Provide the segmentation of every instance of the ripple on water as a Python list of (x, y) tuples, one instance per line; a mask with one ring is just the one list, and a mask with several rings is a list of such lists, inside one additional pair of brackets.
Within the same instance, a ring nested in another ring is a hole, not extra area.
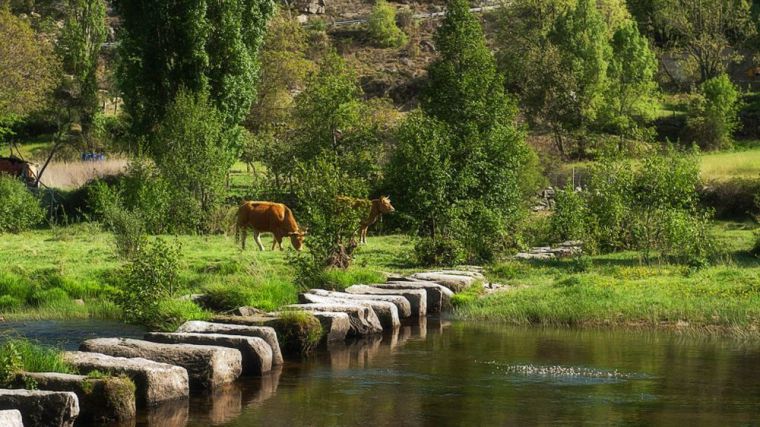
[(482, 362), (494, 368), (493, 375), (505, 375), (517, 381), (524, 382), (548, 382), (571, 385), (613, 384), (623, 382), (628, 380), (645, 379), (649, 378), (646, 374), (623, 372), (616, 369), (606, 369), (575, 366), (549, 365), (519, 364), (506, 364), (495, 361)]

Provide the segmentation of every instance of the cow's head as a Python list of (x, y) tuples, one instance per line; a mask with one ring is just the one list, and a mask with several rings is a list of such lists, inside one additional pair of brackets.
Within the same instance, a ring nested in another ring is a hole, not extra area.
[(380, 212), (384, 214), (389, 213), (395, 212), (395, 208), (392, 206), (390, 198), (387, 196), (382, 196), (379, 200), (379, 204)]
[(304, 229), (293, 232), (288, 233), (291, 241), (292, 246), (299, 252), (302, 248), (305, 236), (307, 235), (308, 231), (307, 229)]

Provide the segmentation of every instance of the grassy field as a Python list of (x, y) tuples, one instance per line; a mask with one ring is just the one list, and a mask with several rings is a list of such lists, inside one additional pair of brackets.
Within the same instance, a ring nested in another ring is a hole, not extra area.
[(750, 149), (725, 152), (708, 153), (703, 155), (701, 161), (701, 174), (703, 179), (720, 181), (735, 178), (747, 178), (760, 179), (760, 143), (754, 143)]

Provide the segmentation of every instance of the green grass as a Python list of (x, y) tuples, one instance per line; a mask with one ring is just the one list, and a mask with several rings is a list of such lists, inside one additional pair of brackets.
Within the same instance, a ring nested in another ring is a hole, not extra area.
[(459, 306), (456, 311), (460, 318), (479, 320), (493, 320), (519, 324), (582, 326), (612, 325), (658, 327), (688, 326), (693, 330), (711, 330), (757, 333), (760, 323), (760, 260), (746, 254), (754, 240), (752, 226), (748, 224), (721, 223), (715, 227), (728, 252), (724, 263), (694, 271), (685, 266), (666, 264), (648, 265), (641, 263), (636, 253), (627, 252), (590, 257), (590, 262), (581, 269), (573, 260), (548, 261), (544, 262), (511, 261), (492, 266), (488, 273), (492, 280), (513, 286), (512, 290), (483, 297)]
[(701, 167), (701, 174), (703, 179), (710, 181), (710, 180), (723, 181), (736, 178), (749, 178), (760, 179), (760, 147), (757, 143), (750, 144), (747, 150), (710, 153), (702, 154)]
[(31, 372), (47, 372), (74, 373), (74, 370), (63, 359), (60, 351), (56, 349), (42, 346), (25, 339), (17, 338), (12, 338), (7, 340), (0, 345), (0, 381), (1, 385), (6, 385), (14, 380), (15, 374), (22, 371)]

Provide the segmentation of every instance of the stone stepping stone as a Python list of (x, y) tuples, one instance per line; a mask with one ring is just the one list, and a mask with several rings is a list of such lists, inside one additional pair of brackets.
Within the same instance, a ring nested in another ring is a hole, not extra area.
[(379, 301), (388, 302), (396, 305), (399, 318), (406, 318), (411, 317), (412, 314), (411, 305), (407, 298), (397, 295), (379, 295), (365, 294), (367, 295), (329, 291), (321, 289), (312, 289), (308, 292), (316, 295), (328, 297), (336, 299), (354, 301)]
[(187, 321), (178, 328), (176, 332), (181, 333), (195, 333), (214, 334), (237, 335), (255, 337), (261, 338), (268, 343), (272, 351), (272, 365), (280, 365), (284, 363), (282, 353), (277, 339), (277, 335), (274, 328), (267, 326), (258, 326), (242, 325), (201, 321)]
[(91, 378), (84, 375), (80, 375), (57, 373), (39, 373), (25, 372), (17, 376), (14, 386), (23, 388), (27, 381), (32, 380), (40, 390), (75, 392), (80, 404), (80, 413), (78, 420), (88, 423), (99, 424), (129, 420), (134, 418), (136, 414), (135, 391), (132, 381), (124, 377)]
[(410, 278), (433, 282), (439, 284), (448, 288), (454, 292), (460, 292), (479, 280), (483, 280), (483, 278), (477, 278), (470, 275), (455, 274), (450, 272), (422, 272), (413, 274)]
[(410, 303), (412, 317), (423, 317), (427, 315), (427, 293), (425, 289), (382, 289), (377, 287), (365, 285), (354, 285), (345, 289), (346, 293), (359, 295), (400, 296), (406, 299)]
[(124, 374), (133, 380), (136, 387), (136, 404), (141, 407), (154, 406), (166, 401), (187, 398), (189, 395), (188, 374), (185, 368), (164, 363), (160, 363), (142, 358), (135, 358), (115, 357), (97, 353), (85, 352), (66, 352), (62, 355), (66, 361), (81, 373), (87, 373), (96, 370), (114, 375)]
[(8, 410), (0, 410), (0, 426), (9, 427), (24, 427), (21, 414), (19, 410), (13, 409)]
[(393, 281), (381, 284), (373, 284), (369, 286), (385, 289), (401, 290), (410, 289), (421, 289), (426, 291), (427, 295), (427, 309), (428, 313), (439, 313), (444, 310), (450, 308), (451, 304), (451, 299), (454, 293), (448, 288), (433, 282), (418, 280), (411, 280), (407, 281)]
[(194, 388), (212, 388), (235, 381), (242, 374), (242, 356), (240, 351), (231, 348), (205, 345), (181, 344), (165, 344), (135, 339), (115, 338), (98, 338), (84, 341), (80, 346), (80, 350), (105, 354), (118, 357), (126, 357), (130, 358), (139, 357), (162, 363), (172, 364), (183, 367), (187, 370), (190, 386)]
[(307, 304), (303, 304), (289, 305), (282, 308), (285, 309), (295, 309), (313, 312), (316, 316), (316, 312), (341, 312), (349, 315), (350, 326), (348, 336), (363, 336), (378, 333), (382, 333), (382, 327), (378, 318), (374, 311), (371, 307), (365, 305), (342, 303), (311, 303)]
[(351, 323), (349, 314), (342, 312), (313, 312), (313, 314), (320, 322), (325, 332), (325, 341), (330, 342), (345, 340), (351, 328)]
[(268, 343), (260, 338), (235, 335), (193, 333), (171, 333), (153, 332), (145, 334), (144, 339), (148, 341), (166, 344), (187, 344), (207, 346), (215, 346), (231, 348), (239, 351), (242, 358), (242, 374), (247, 375), (261, 375), (271, 370), (272, 366), (272, 349)]
[(382, 328), (392, 329), (400, 326), (400, 322), (397, 307), (392, 303), (381, 301), (373, 301), (369, 300), (353, 301), (322, 296), (309, 293), (303, 293), (299, 295), (299, 302), (307, 304), (309, 303), (326, 304), (337, 303), (354, 304), (366, 306), (373, 310), (380, 321)]
[(72, 427), (80, 411), (78, 398), (75, 393), (70, 392), (48, 391), (16, 389), (0, 389), (0, 410), (6, 410), (15, 409), (19, 411), (24, 425), (36, 427)]

